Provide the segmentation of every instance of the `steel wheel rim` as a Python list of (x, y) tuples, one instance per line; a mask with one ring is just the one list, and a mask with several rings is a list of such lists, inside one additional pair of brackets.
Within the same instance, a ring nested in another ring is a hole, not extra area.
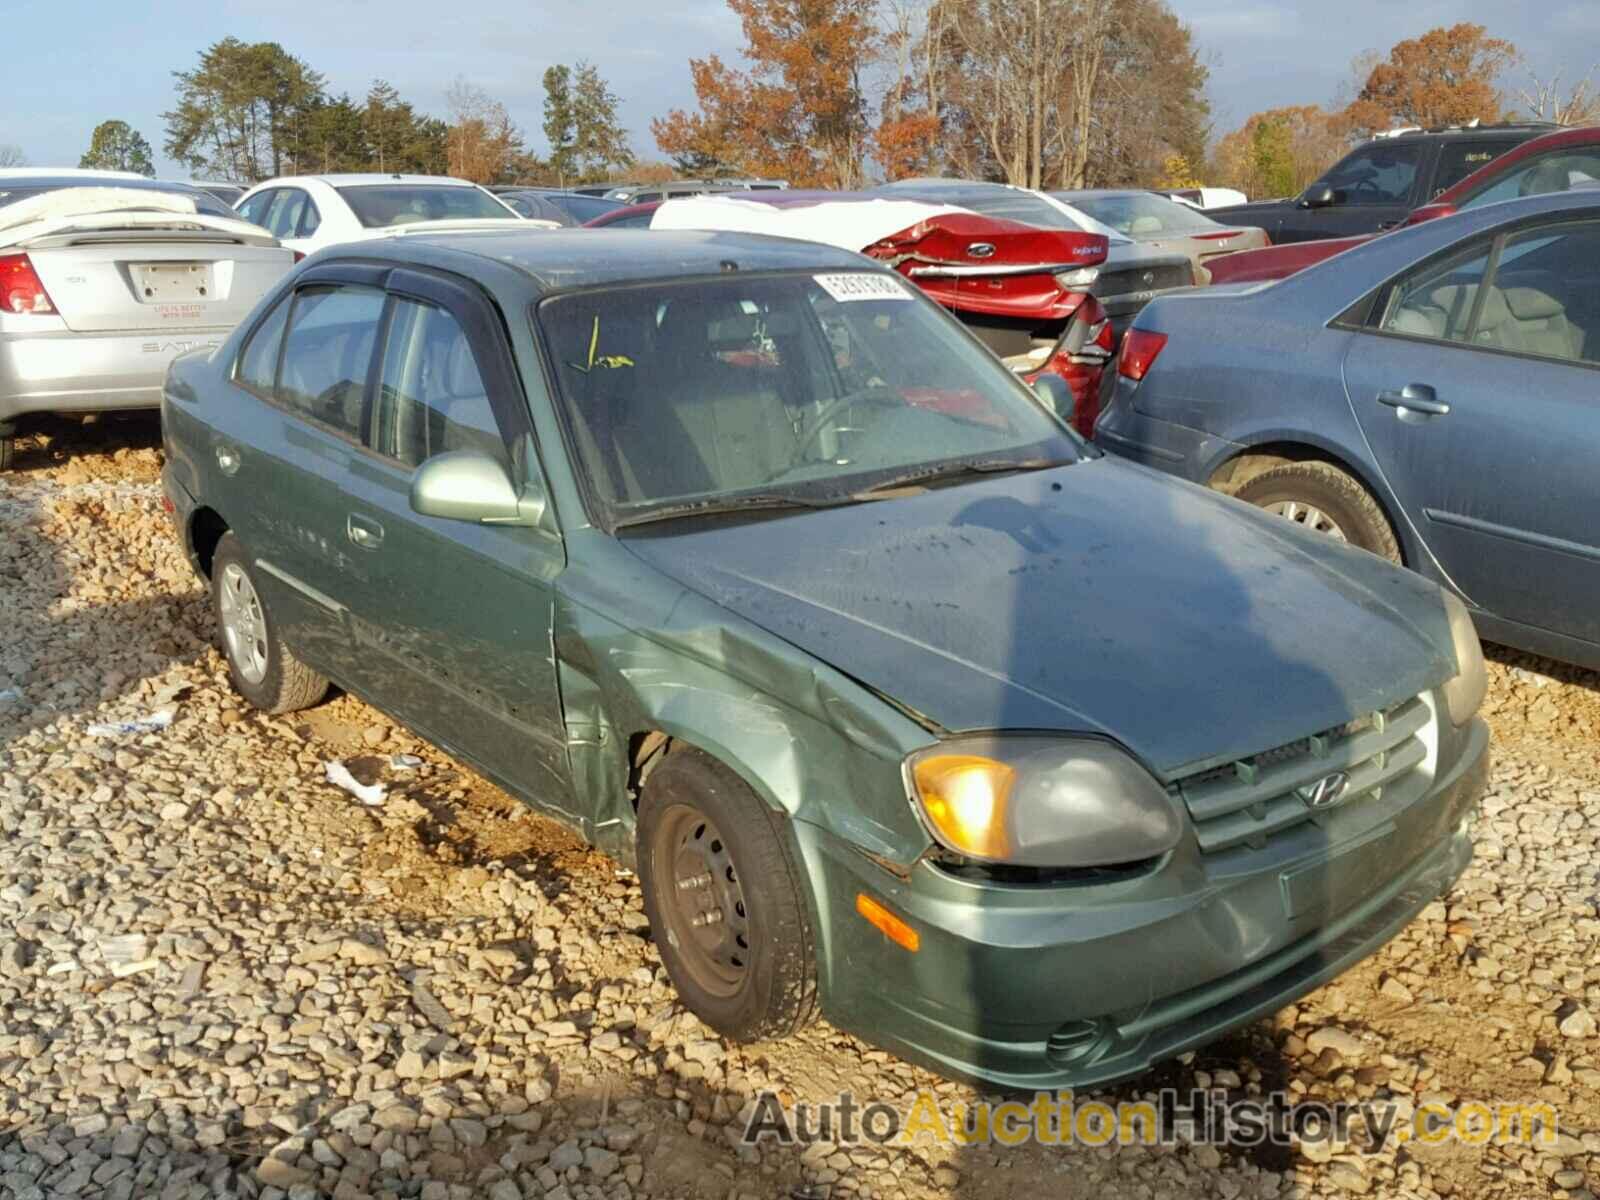
[(721, 997), (737, 993), (748, 974), (751, 958), (747, 905), (726, 841), (704, 813), (688, 805), (676, 805), (668, 815), (658, 839), (658, 860), (668, 934), (698, 986)]
[(1340, 525), (1324, 510), (1305, 502), (1291, 499), (1275, 502), (1265, 506), (1268, 511), (1318, 533), (1340, 541), (1348, 541), (1348, 537)]
[(243, 679), (252, 684), (262, 683), (268, 669), (267, 626), (259, 597), (247, 573), (236, 563), (228, 563), (223, 569), (219, 584), (219, 618), (229, 658)]

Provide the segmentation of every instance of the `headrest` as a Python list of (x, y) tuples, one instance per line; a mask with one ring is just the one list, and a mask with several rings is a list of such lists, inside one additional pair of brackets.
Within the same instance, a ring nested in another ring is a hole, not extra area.
[(1553, 297), (1541, 290), (1529, 287), (1513, 287), (1502, 290), (1506, 305), (1517, 319), (1524, 321), (1545, 319), (1564, 314), (1564, 307)]

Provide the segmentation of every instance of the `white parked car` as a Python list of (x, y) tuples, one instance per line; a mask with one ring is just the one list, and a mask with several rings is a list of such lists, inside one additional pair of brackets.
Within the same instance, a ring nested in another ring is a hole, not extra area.
[(292, 266), (293, 255), (263, 230), (248, 223), (210, 194), (182, 183), (153, 181), (137, 175), (49, 168), (0, 172), (0, 471), (10, 466), (17, 420), (37, 413), (88, 412), (157, 407), (168, 363), (185, 350), (218, 344)]
[(513, 220), (527, 226), (555, 227), (554, 223), (529, 221), (482, 187), (465, 180), (440, 176), (386, 174), (334, 174), (278, 177), (255, 185), (234, 206), (242, 218), (266, 229), (302, 256), (331, 245), (408, 231), (461, 230)]
[(1232, 188), (1208, 187), (1194, 187), (1178, 189), (1154, 189), (1160, 193), (1196, 209), (1204, 210), (1248, 203), (1248, 198), (1245, 193)]

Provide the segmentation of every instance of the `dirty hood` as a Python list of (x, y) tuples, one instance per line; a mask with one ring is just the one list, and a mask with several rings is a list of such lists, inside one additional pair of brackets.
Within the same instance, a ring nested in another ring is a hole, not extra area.
[(657, 527), (628, 536), (626, 545), (657, 570), (826, 662), (943, 730), (1049, 730), (1107, 734), (1166, 776), (1288, 743), (1435, 686), (1454, 672), (1454, 661), (1443, 606), (1432, 584), (1210, 492), (1115, 460), (1097, 459), (1062, 468), (943, 487), (908, 497), (742, 522)]

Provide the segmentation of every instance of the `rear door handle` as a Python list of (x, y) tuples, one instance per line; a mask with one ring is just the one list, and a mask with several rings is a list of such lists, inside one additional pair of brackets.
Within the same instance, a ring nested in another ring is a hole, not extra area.
[(1450, 412), (1450, 404), (1438, 400), (1434, 389), (1430, 385), (1413, 383), (1396, 390), (1380, 391), (1377, 396), (1378, 403), (1400, 410), (1435, 415), (1444, 415)]
[(354, 545), (365, 550), (376, 550), (381, 546), (384, 536), (383, 527), (377, 521), (352, 513), (347, 518), (347, 536)]

